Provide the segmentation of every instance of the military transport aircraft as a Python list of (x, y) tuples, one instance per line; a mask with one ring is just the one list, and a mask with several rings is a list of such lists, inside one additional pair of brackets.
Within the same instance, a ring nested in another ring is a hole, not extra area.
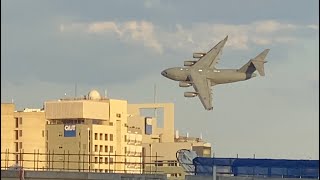
[(195, 92), (185, 92), (184, 95), (186, 97), (193, 97), (198, 96), (206, 110), (213, 110), (212, 101), (212, 96), (211, 87), (219, 84), (223, 84), (247, 80), (256, 77), (255, 71), (257, 70), (260, 76), (264, 76), (264, 63), (266, 63), (265, 59), (270, 49), (266, 49), (257, 56), (244, 65), (238, 69), (216, 69), (215, 66), (217, 63), (222, 50), (228, 38), (226, 35), (226, 38), (213, 47), (209, 52), (205, 53), (193, 53), (193, 58), (198, 58), (198, 61), (184, 61), (184, 67), (176, 67), (167, 69), (161, 72), (162, 75), (172, 80), (179, 81), (179, 87), (186, 87), (193, 86)]

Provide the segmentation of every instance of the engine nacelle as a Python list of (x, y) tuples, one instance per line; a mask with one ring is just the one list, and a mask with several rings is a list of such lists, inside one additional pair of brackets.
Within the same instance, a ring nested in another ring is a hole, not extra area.
[(184, 61), (184, 66), (190, 66), (194, 65), (197, 61)]
[(200, 58), (204, 56), (205, 55), (207, 54), (205, 53), (193, 53), (193, 58)]
[(188, 82), (186, 82), (180, 81), (179, 83), (179, 87), (190, 87), (192, 84)]
[(185, 92), (184, 95), (184, 97), (196, 97), (198, 94), (195, 92)]

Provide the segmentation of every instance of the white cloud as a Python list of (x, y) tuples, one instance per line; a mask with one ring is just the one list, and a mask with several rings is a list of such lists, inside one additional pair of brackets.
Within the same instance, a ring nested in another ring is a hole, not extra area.
[(252, 25), (254, 29), (257, 33), (272, 33), (283, 30), (293, 30), (297, 28), (297, 26), (292, 24), (287, 24), (278, 22), (274, 20), (265, 20), (267, 21), (262, 21), (254, 22)]
[(155, 26), (152, 22), (144, 21), (130, 21), (122, 22), (106, 21), (87, 23), (73, 23), (69, 25), (60, 25), (60, 32), (80, 31), (92, 34), (102, 34), (115, 33), (121, 40), (127, 43), (136, 42), (141, 43), (146, 47), (153, 49), (158, 53), (162, 53), (164, 49), (200, 50), (205, 51), (222, 39), (227, 35), (229, 35), (229, 39), (226, 46), (235, 49), (248, 49), (252, 45), (258, 45), (265, 46), (273, 44), (286, 43), (292, 43), (297, 39), (293, 32), (301, 31), (305, 29), (310, 29), (317, 30), (319, 26), (314, 24), (308, 25), (298, 25), (271, 20), (264, 20), (260, 21), (256, 21), (248, 24), (216, 24), (202, 23), (194, 24), (190, 27), (186, 28), (179, 24), (177, 24), (175, 30), (171, 31), (166, 30), (160, 27)]
[(319, 30), (319, 25), (317, 24), (314, 24), (306, 26), (311, 29), (318, 30)]
[(115, 32), (119, 35), (121, 35), (121, 31), (118, 29), (117, 25), (113, 22), (96, 22), (98, 23), (93, 23), (88, 25), (88, 32), (93, 33), (98, 33), (112, 31), (110, 32)]
[(152, 23), (144, 21), (128, 21), (123, 23), (119, 23), (110, 21), (103, 21), (105, 22), (82, 23), (73, 23), (69, 25), (60, 24), (60, 32), (72, 32), (76, 31), (85, 32), (91, 34), (100, 34), (102, 35), (110, 33), (115, 33), (122, 40), (127, 42), (134, 41), (141, 42), (147, 47), (154, 49), (157, 53), (162, 53), (163, 50), (161, 45), (158, 41), (154, 33), (154, 26)]

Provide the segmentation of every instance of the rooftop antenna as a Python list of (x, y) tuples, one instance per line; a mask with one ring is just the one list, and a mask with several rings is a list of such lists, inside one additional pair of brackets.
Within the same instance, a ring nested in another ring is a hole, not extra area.
[(77, 83), (75, 83), (75, 97), (77, 97)]
[(200, 138), (202, 141), (202, 133), (200, 133)]
[[(154, 84), (154, 104), (155, 104), (157, 100), (156, 97), (156, 84)], [(157, 108), (155, 108), (154, 111), (154, 117), (157, 118)]]
[(104, 97), (107, 98), (107, 89), (105, 89), (104, 93)]
[(14, 99), (12, 97), (11, 101), (12, 105), (14, 103)]

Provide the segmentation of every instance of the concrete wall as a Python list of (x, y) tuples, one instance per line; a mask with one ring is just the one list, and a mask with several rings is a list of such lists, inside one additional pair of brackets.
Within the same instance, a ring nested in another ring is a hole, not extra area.
[(109, 101), (104, 101), (82, 100), (71, 100), (69, 101), (46, 101), (45, 104), (45, 115), (46, 119), (73, 119), (82, 118), (95, 119), (108, 120), (109, 118)]
[[(57, 172), (37, 171), (25, 171), (24, 176), (25, 180), (54, 180), (52, 179), (61, 180), (67, 180), (71, 179), (84, 180), (103, 180), (101, 179), (108, 180), (165, 180), (167, 179), (165, 175), (150, 175), (144, 174), (146, 175), (136, 174), (119, 174), (99, 173), (95, 173), (73, 172)], [(1, 180), (19, 180), (19, 171), (1, 171)]]
[[(315, 179), (299, 178), (272, 178), (254, 177), (247, 177), (233, 176), (227, 177), (229, 176), (217, 176), (216, 180), (313, 180)], [(213, 177), (211, 176), (197, 176), (187, 175), (186, 177), (185, 175), (185, 180), (213, 180)]]

